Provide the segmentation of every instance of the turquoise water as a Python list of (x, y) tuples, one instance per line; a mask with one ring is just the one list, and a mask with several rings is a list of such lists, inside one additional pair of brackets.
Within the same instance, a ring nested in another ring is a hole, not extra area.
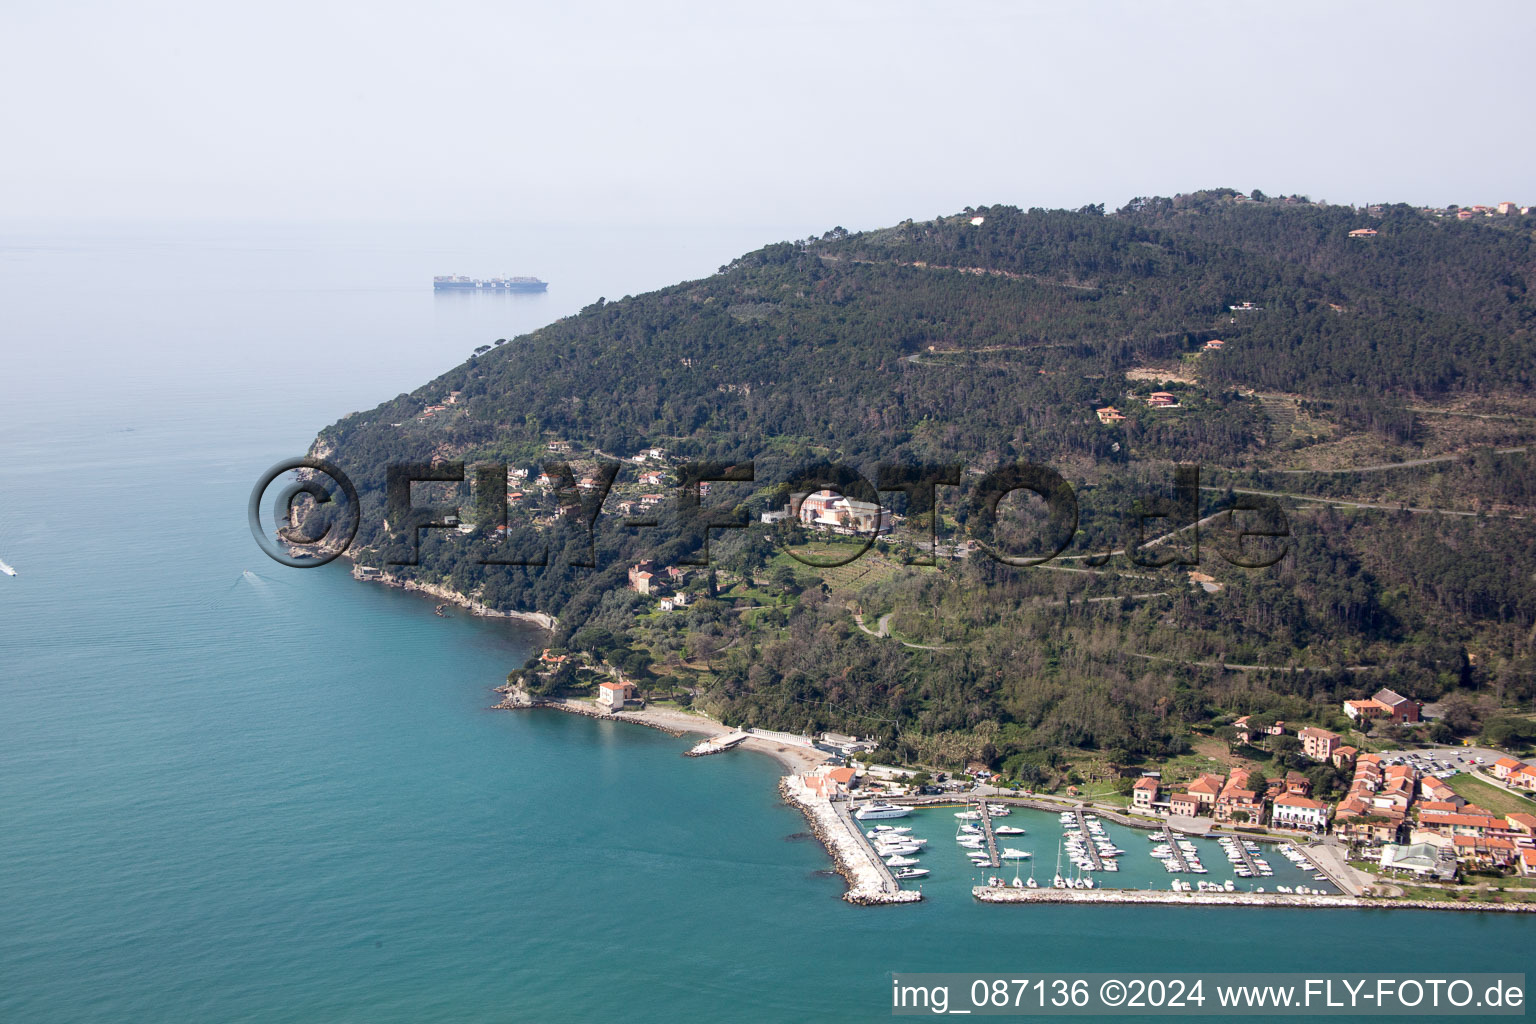
[[(954, 863), (916, 907), (849, 907), (819, 845), (796, 839), (804, 820), (777, 800), (774, 763), (750, 752), (684, 760), (686, 739), (562, 715), (490, 712), (491, 689), (539, 640), (526, 627), (432, 614), (430, 602), (352, 581), (340, 566), (298, 572), (265, 560), (245, 530), (245, 494), (267, 465), (302, 451), (320, 425), (422, 382), (478, 345), (610, 297), (707, 271), (765, 238), (802, 236), (812, 225), (782, 230), (577, 238), (561, 232), (290, 232), (262, 229), (98, 236), (28, 228), (0, 247), (7, 399), (0, 408), (0, 556), (21, 572), (0, 585), (0, 1021), (826, 1020), (884, 1018), (890, 971), (1179, 969), (1385, 970), (1425, 961), (1440, 969), (1525, 970), (1534, 923), (1510, 916), (977, 905), (936, 811), (934, 842)], [(555, 282), (545, 298), (441, 303), (420, 285), (432, 273), (539, 273)], [(1049, 820), (1026, 837), (1037, 858), (1054, 859)], [(1144, 838), (1120, 843), (1144, 861)]]

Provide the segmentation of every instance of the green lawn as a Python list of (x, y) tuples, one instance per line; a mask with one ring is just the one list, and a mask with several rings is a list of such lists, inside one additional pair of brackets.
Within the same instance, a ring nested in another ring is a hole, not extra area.
[(1455, 792), (1470, 802), (1502, 815), (1514, 812), (1536, 813), (1536, 803), (1513, 794), (1467, 774), (1458, 774), (1445, 781)]

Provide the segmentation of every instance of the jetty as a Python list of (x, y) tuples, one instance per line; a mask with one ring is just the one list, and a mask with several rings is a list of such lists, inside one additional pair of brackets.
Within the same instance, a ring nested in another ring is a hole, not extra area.
[(985, 841), (990, 859), (989, 863), (984, 866), (995, 870), (1001, 865), (989, 807), (985, 799), (980, 799), (977, 804)]
[(1083, 840), (1083, 845), (1090, 862), (1092, 871), (1101, 873), (1104, 869), (1103, 860), (1098, 850), (1097, 844), (1088, 829), (1085, 810), (1080, 806), (1073, 809), (1079, 833)]
[(1283, 908), (1404, 909), (1536, 913), (1536, 903), (1510, 903), (1460, 902), (1245, 892), (1176, 892), (1160, 890), (1114, 889), (1019, 889), (1008, 886), (975, 886), (972, 891), (977, 902), (997, 904), (1052, 904), (1075, 903), (1174, 905), (1181, 906), (1242, 906)]
[(846, 803), (837, 804), (810, 791), (797, 774), (781, 778), (780, 790), (785, 800), (800, 810), (806, 818), (812, 832), (832, 856), (838, 872), (850, 886), (842, 898), (849, 903), (869, 905), (917, 902), (923, 898), (920, 891), (902, 889), (886, 865), (875, 852), (854, 820)]
[(748, 732), (740, 730), (726, 734), (707, 738), (685, 752), (684, 756), (693, 757), (701, 757), (724, 752), (744, 742), (750, 736)]

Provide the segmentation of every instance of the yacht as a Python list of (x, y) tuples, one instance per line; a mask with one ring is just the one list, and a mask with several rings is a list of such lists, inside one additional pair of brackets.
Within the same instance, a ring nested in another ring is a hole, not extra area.
[(895, 872), (893, 877), (900, 880), (919, 878), (924, 877), (931, 873), (929, 869), (911, 867), (907, 867)]
[(1030, 852), (1016, 849), (1011, 847), (1006, 847), (1002, 850), (1000, 855), (1002, 859), (1017, 860), (1029, 859), (1031, 856)]
[(909, 867), (918, 864), (919, 860), (916, 858), (895, 855), (886, 858), (885, 863), (891, 867)]
[(905, 835), (912, 831), (912, 827), (901, 827), (885, 825), (877, 825), (866, 833), (867, 837), (874, 838), (879, 834)]
[(910, 815), (910, 808), (889, 803), (876, 801), (865, 805), (854, 812), (854, 817), (859, 820), (887, 819), (904, 817)]
[(1002, 825), (994, 828), (994, 833), (998, 835), (1022, 835), (1026, 834), (1026, 830), (1021, 827)]
[(881, 856), (896, 855), (905, 855), (919, 852), (921, 848), (917, 845), (912, 843), (903, 844), (877, 844), (876, 849), (877, 854)]

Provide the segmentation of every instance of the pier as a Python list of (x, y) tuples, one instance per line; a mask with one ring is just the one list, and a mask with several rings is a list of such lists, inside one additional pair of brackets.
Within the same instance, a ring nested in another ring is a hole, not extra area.
[(850, 886), (842, 898), (848, 902), (863, 905), (916, 902), (923, 898), (920, 891), (902, 889), (885, 863), (878, 857), (853, 818), (846, 803), (836, 804), (807, 790), (799, 776), (791, 775), (781, 779), (780, 790), (785, 799), (803, 812), (812, 832), (831, 854), (838, 871)]
[(1260, 877), (1261, 871), (1251, 852), (1247, 848), (1246, 844), (1242, 836), (1233, 834), (1234, 845), (1240, 856), (1244, 865), (1254, 878)]
[(1078, 829), (1091, 864), (1091, 870), (1098, 872), (1103, 872), (1103, 861), (1092, 836), (1088, 829), (1085, 811), (1080, 807), (1076, 807), (1074, 811)]
[(737, 731), (727, 734), (708, 738), (686, 751), (684, 756), (693, 757), (706, 756), (723, 752), (729, 750), (745, 741), (750, 735), (745, 731)]
[(986, 799), (980, 799), (978, 803), (978, 809), (988, 852), (991, 860), (985, 867), (992, 869), (998, 868), (1001, 863), (991, 819), (990, 811)]
[(1171, 853), (1170, 858), (1176, 865), (1176, 873), (1189, 873), (1190, 869), (1184, 853), (1178, 845), (1178, 841), (1183, 837), (1174, 833), (1170, 830), (1164, 830), (1168, 838), (1167, 844)]

